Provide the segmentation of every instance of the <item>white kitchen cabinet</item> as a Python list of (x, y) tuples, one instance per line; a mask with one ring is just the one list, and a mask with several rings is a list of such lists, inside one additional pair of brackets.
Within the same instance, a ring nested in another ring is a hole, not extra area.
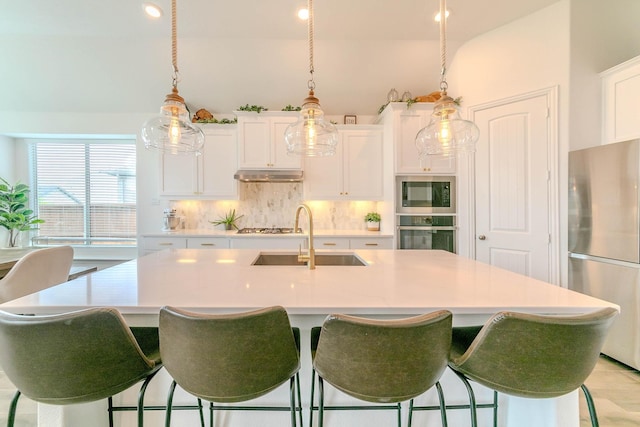
[(350, 249), (350, 241), (348, 237), (314, 237), (314, 245), (315, 249)]
[(304, 197), (308, 200), (382, 200), (384, 196), (383, 175), (383, 135), (381, 127), (374, 124), (363, 129), (348, 129), (339, 131), (339, 143), (334, 156), (304, 158)]
[(387, 134), (392, 135), (395, 154), (395, 174), (456, 174), (456, 156), (430, 156), (426, 159), (420, 160), (415, 144), (415, 138), (418, 132), (429, 123), (433, 107), (433, 103), (416, 103), (407, 108), (407, 104), (403, 102), (395, 102), (388, 105), (381, 115), (380, 122), (384, 124)]
[(282, 237), (275, 236), (277, 237), (266, 237), (236, 238), (230, 239), (230, 247), (233, 249), (253, 249), (268, 250), (279, 249), (298, 250), (301, 246), (304, 250), (307, 246), (307, 238), (302, 236), (298, 238)]
[(393, 237), (389, 236), (390, 237), (354, 237), (350, 238), (350, 249), (393, 249)]
[(601, 73), (603, 97), (603, 142), (608, 143), (619, 142), (640, 137), (640, 108), (638, 108), (638, 100), (640, 96), (640, 55), (615, 67)]
[(393, 249), (393, 236), (383, 237), (341, 237), (343, 236), (337, 237), (333, 236), (331, 237), (318, 237), (314, 238), (314, 243), (315, 249), (335, 249), (339, 250), (346, 249), (350, 249), (354, 250), (361, 249)]
[(187, 247), (187, 240), (185, 237), (175, 236), (142, 236), (140, 238), (143, 254), (146, 254), (167, 249), (183, 249)]
[(187, 237), (186, 247), (190, 249), (228, 249), (230, 246), (230, 242), (229, 238), (219, 237)]
[(215, 199), (221, 199), (226, 200), (238, 198), (238, 185), (233, 176), (237, 169), (237, 131), (234, 125), (202, 125), (205, 136), (205, 142), (201, 156), (189, 155), (175, 155), (161, 154), (160, 195), (178, 198)]
[(238, 148), (239, 168), (244, 169), (301, 169), (301, 160), (299, 156), (287, 156), (284, 134), (288, 126), (298, 120), (299, 112), (263, 112), (262, 113), (234, 111), (238, 118)]

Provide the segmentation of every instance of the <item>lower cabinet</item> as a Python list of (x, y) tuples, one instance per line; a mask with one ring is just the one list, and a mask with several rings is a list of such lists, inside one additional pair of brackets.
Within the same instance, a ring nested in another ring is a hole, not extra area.
[(194, 237), (187, 239), (186, 247), (190, 249), (228, 249), (230, 246), (230, 239), (222, 237)]
[(183, 249), (187, 247), (187, 240), (185, 237), (173, 236), (164, 236), (158, 237), (155, 236), (151, 237), (140, 237), (141, 249), (141, 254), (147, 254), (153, 252), (160, 251), (166, 249)]
[(393, 249), (393, 239), (390, 235), (389, 237), (318, 237), (314, 239), (314, 243), (315, 249)]
[(307, 248), (307, 239), (303, 237), (297, 238), (255, 238), (240, 239), (230, 239), (230, 247), (233, 249), (258, 249), (262, 250), (275, 249), (293, 249), (297, 250), (301, 247), (303, 249)]

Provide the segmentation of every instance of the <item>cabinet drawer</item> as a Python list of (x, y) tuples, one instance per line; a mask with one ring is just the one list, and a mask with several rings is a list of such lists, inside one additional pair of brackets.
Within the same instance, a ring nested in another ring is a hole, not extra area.
[(229, 249), (229, 239), (225, 238), (188, 238), (186, 247), (190, 249)]
[(145, 237), (143, 240), (144, 250), (154, 251), (168, 249), (170, 248), (175, 249), (181, 249), (186, 248), (186, 238), (182, 237)]
[(306, 248), (306, 238), (272, 237), (263, 238), (257, 237), (252, 237), (250, 238), (236, 238), (232, 239), (230, 245), (232, 249), (258, 249), (262, 250), (275, 249), (288, 249), (297, 250), (301, 247)]
[(349, 239), (347, 238), (323, 237), (314, 238), (314, 243), (315, 249), (349, 249)]
[(393, 241), (391, 237), (387, 238), (366, 238), (351, 238), (350, 242), (351, 246), (350, 245), (351, 249), (393, 249)]

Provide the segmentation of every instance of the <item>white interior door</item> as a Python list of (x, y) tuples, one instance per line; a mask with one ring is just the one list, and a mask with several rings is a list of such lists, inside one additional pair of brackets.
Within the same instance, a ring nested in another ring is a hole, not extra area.
[(504, 103), (475, 111), (474, 119), (480, 130), (480, 136), (476, 153), (476, 259), (490, 264), (545, 281), (550, 281), (550, 208), (549, 185), (550, 174), (548, 153), (550, 144), (548, 96), (544, 94)]

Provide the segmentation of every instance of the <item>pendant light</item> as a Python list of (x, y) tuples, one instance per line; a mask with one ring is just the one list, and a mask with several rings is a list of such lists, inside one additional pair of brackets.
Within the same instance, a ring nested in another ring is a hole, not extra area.
[(186, 107), (184, 99), (178, 94), (177, 38), (176, 21), (176, 0), (172, 0), (171, 6), (172, 10), (172, 52), (173, 80), (172, 92), (167, 95), (160, 111), (161, 115), (153, 118), (144, 123), (141, 133), (146, 149), (154, 148), (170, 154), (191, 154), (200, 155), (204, 142), (205, 137), (203, 131), (198, 127), (193, 125), (189, 119), (189, 113)]
[(440, 0), (440, 37), (441, 59), (441, 77), (440, 84), (441, 98), (435, 104), (429, 124), (418, 132), (415, 143), (420, 157), (424, 158), (430, 155), (439, 155), (450, 156), (465, 152), (474, 152), (476, 142), (479, 136), (479, 129), (472, 121), (464, 120), (460, 117), (458, 107), (452, 98), (447, 95), (448, 85), (446, 79), (446, 0)]
[(308, 0), (308, 36), (310, 68), (309, 66), (310, 78), (308, 82), (309, 95), (303, 102), (299, 120), (288, 126), (285, 132), (285, 141), (287, 145), (287, 153), (310, 157), (319, 156), (330, 156), (335, 154), (338, 138), (337, 128), (325, 118), (318, 99), (314, 94), (315, 84), (314, 80), (313, 47), (313, 22), (314, 18), (313, 7), (313, 0)]

